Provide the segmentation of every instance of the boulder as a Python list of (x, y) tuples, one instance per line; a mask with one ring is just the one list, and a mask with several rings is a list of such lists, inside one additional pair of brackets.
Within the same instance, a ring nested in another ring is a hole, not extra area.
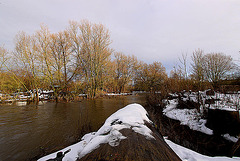
[(108, 144), (104, 144), (100, 145), (100, 147), (96, 149), (79, 160), (91, 160), (95, 161), (99, 160), (106, 161), (104, 160), (125, 161), (133, 160), (144, 161), (148, 160), (157, 161), (179, 161), (181, 160), (176, 154), (168, 145), (164, 140), (162, 136), (155, 130), (156, 129), (149, 124), (148, 123), (148, 127), (151, 129), (153, 138), (146, 138), (145, 136), (135, 132), (134, 130), (130, 129), (124, 129), (119, 131), (127, 138), (122, 140), (119, 145), (115, 147), (111, 146)]

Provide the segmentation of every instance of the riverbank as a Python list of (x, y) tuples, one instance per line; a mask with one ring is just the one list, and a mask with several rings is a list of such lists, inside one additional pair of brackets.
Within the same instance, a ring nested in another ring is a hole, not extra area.
[(51, 153), (80, 141), (81, 137), (87, 133), (98, 130), (104, 123), (108, 117), (119, 109), (129, 104), (134, 103), (145, 104), (145, 96), (139, 95), (130, 95), (126, 96), (114, 97), (110, 99), (106, 97), (93, 100), (84, 99), (79, 102), (41, 102), (37, 105), (33, 103), (26, 105), (19, 106), (15, 105), (0, 105), (0, 125), (1, 129), (0, 138), (0, 160), (10, 160), (27, 161), (32, 160), (34, 161), (43, 156)]
[[(202, 96), (193, 92), (184, 92), (177, 94), (172, 94), (166, 99), (161, 100), (158, 104), (154, 103), (150, 104), (147, 108), (151, 118), (154, 122), (159, 132), (168, 137), (171, 141), (205, 155), (212, 156), (240, 156), (240, 148), (233, 150), (234, 147), (237, 143), (240, 132), (240, 122), (238, 112), (238, 100), (239, 96), (237, 92), (234, 95), (214, 93), (211, 95), (206, 95), (206, 92), (202, 92)], [(154, 96), (153, 100), (160, 96)], [(200, 100), (199, 97), (203, 97)], [(199, 99), (201, 102), (199, 103)]]
[[(85, 99), (90, 99), (87, 94), (77, 94), (63, 95), (59, 95), (57, 100), (55, 96), (54, 98), (53, 91), (39, 91), (39, 99), (37, 102), (35, 95), (31, 93), (27, 92), (23, 92), (8, 94), (4, 94), (0, 93), (0, 105), (24, 105), (28, 105), (32, 103), (38, 104), (40, 102), (46, 102), (44, 101), (53, 102), (64, 102), (62, 103), (69, 102), (77, 102), (81, 101)], [(124, 96), (135, 95), (143, 94), (144, 92), (138, 93), (140, 92), (133, 92), (131, 93), (103, 93), (99, 95), (95, 98), (93, 99), (104, 98), (112, 98)]]

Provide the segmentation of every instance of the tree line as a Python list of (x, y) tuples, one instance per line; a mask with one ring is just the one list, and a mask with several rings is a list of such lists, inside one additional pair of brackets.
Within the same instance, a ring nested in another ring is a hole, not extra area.
[(36, 93), (36, 99), (38, 99), (37, 89), (50, 89), (54, 91), (54, 95), (56, 100), (60, 94), (64, 96), (82, 93), (87, 94), (89, 98), (94, 98), (102, 94), (109, 92), (121, 93), (122, 92), (128, 92), (133, 90), (152, 91), (168, 90), (169, 91), (178, 91), (184, 89), (195, 89), (197, 90), (212, 87), (216, 87), (218, 81), (224, 79), (228, 76), (236, 71), (232, 58), (222, 53), (212, 53), (204, 54), (203, 50), (199, 49), (193, 52), (191, 59), (190, 72), (187, 72), (187, 57), (183, 55), (179, 66), (174, 68), (168, 77), (165, 67), (159, 62), (155, 62), (148, 64), (138, 60), (135, 56), (131, 56), (115, 51), (110, 47), (111, 41), (109, 30), (104, 25), (93, 23), (86, 20), (80, 22), (70, 21), (68, 26), (65, 30), (54, 33), (50, 32), (47, 26), (41, 25), (40, 30), (30, 35), (22, 31), (17, 34), (15, 40), (15, 47), (14, 51), (9, 51), (2, 46), (0, 48), (0, 89), (1, 93), (9, 93), (19, 91), (17, 90), (27, 91), (35, 89)]

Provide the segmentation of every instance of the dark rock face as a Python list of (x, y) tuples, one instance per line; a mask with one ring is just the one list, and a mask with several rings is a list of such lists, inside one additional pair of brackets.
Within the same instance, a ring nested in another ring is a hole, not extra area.
[(225, 134), (227, 133), (233, 136), (236, 136), (240, 134), (240, 123), (239, 112), (237, 111), (227, 111), (216, 109), (209, 109), (208, 112), (208, 114), (206, 126), (213, 130), (215, 135)]
[(112, 160), (117, 161), (128, 161), (133, 160), (144, 161), (148, 160), (157, 161), (179, 161), (181, 160), (175, 153), (167, 144), (163, 139), (163, 137), (150, 125), (147, 126), (153, 131), (152, 135), (156, 139), (147, 138), (144, 136), (135, 132), (131, 129), (124, 129), (120, 131), (123, 135), (127, 137), (127, 139), (122, 140), (118, 146), (113, 147), (108, 144), (102, 144), (99, 148), (88, 154), (79, 160), (89, 160), (98, 161), (102, 160), (103, 161), (107, 160), (108, 161)]

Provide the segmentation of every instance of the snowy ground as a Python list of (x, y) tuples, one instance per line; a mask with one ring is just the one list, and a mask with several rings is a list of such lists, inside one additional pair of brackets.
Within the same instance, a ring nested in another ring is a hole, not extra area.
[[(190, 129), (202, 132), (209, 135), (213, 135), (213, 130), (210, 129), (205, 126), (207, 120), (201, 118), (201, 114), (196, 110), (198, 109), (178, 109), (176, 108), (178, 103), (178, 95), (176, 94), (171, 94), (177, 99), (168, 100), (168, 103), (163, 111), (163, 114), (172, 119), (178, 120), (180, 121), (182, 125), (188, 125)], [(200, 102), (202, 103), (201, 108), (206, 105), (206, 108), (217, 109), (231, 111), (237, 111), (240, 105), (239, 104), (239, 93), (233, 94), (224, 94), (216, 93), (212, 96), (210, 96), (206, 95), (206, 91), (202, 92), (200, 92), (200, 96), (199, 96), (201, 100)], [(185, 101), (189, 100), (197, 103), (198, 97), (197, 93), (192, 92), (191, 93), (185, 92), (182, 97), (183, 101)], [(231, 136), (228, 134), (224, 134), (223, 137), (228, 140), (233, 142), (237, 142), (238, 138), (237, 136)], [(205, 103), (207, 99), (217, 99), (214, 104), (205, 104)]]
[(230, 157), (211, 157), (203, 155), (191, 150), (176, 144), (169, 140), (166, 137), (164, 138), (166, 142), (180, 158), (184, 161), (240, 161), (240, 158), (238, 157), (228, 158)]
[(169, 100), (169, 103), (163, 111), (164, 115), (172, 119), (178, 120), (180, 121), (182, 125), (186, 125), (190, 127), (190, 129), (198, 131), (205, 133), (209, 135), (213, 135), (213, 130), (210, 129), (205, 126), (206, 120), (202, 119), (200, 119), (199, 114), (196, 109), (177, 109), (176, 107), (178, 103), (177, 99), (172, 99), (174, 100)]
[[(198, 102), (199, 99), (203, 107), (204, 106), (208, 108), (232, 111), (236, 111), (240, 110), (240, 91), (236, 93), (229, 94), (225, 94), (217, 92), (214, 92), (214, 95), (209, 95), (205, 94), (210, 90), (207, 90), (203, 91), (199, 91), (199, 93), (195, 92), (183, 92), (182, 97), (183, 101), (185, 101), (189, 100), (194, 102)], [(214, 99), (216, 103), (212, 104), (208, 104), (207, 105), (206, 100), (211, 100), (209, 99)], [(169, 94), (173, 97), (177, 98), (180, 95), (175, 93), (173, 94)]]
[(105, 95), (110, 96), (121, 96), (130, 95), (132, 93), (108, 93)]
[[(240, 110), (240, 91), (236, 93), (230, 94), (225, 94), (217, 92), (214, 92), (214, 95), (208, 95), (205, 93), (209, 90), (205, 90), (207, 91), (199, 92), (201, 101), (202, 99), (203, 105), (211, 109), (217, 109), (231, 111), (236, 111)], [(216, 100), (214, 104), (205, 104), (205, 103), (207, 99), (214, 99)], [(196, 103), (197, 94), (195, 93), (188, 95), (193, 98), (195, 101)]]

